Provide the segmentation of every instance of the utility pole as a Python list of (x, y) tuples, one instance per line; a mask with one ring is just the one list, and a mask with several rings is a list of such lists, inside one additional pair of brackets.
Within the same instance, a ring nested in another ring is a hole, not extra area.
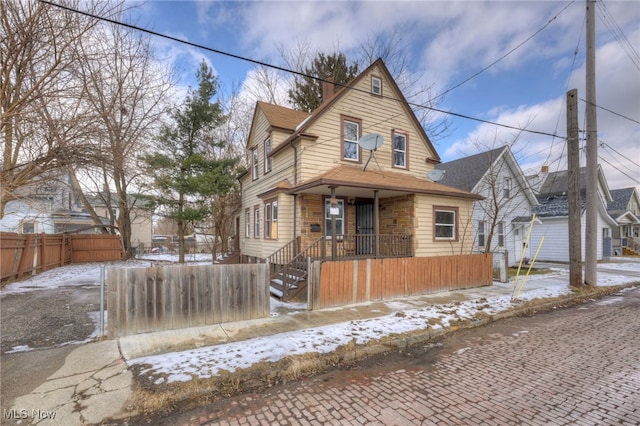
[(568, 163), (568, 177), (569, 237), (570, 287), (578, 288), (583, 286), (581, 256), (581, 215), (580, 174), (579, 139), (578, 110), (578, 104), (577, 89), (571, 89), (567, 94), (567, 141)]
[(596, 98), (596, 88), (595, 77), (596, 73), (595, 54), (595, 0), (587, 0), (586, 41), (587, 45), (586, 56), (586, 130), (587, 134), (586, 147), (586, 190), (586, 219), (585, 242), (585, 285), (597, 285), (597, 216), (598, 212), (597, 205), (598, 201), (597, 188), (598, 181), (597, 176), (598, 161), (597, 156), (597, 133)]

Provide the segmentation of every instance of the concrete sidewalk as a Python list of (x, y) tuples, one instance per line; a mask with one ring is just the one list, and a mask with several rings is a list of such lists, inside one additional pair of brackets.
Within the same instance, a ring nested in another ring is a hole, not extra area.
[[(17, 398), (13, 407), (3, 413), (3, 424), (48, 424), (71, 425), (97, 424), (111, 418), (116, 419), (131, 415), (130, 405), (134, 380), (127, 362), (136, 358), (214, 345), (222, 345), (318, 327), (387, 316), (403, 310), (479, 300), (509, 300), (514, 292), (514, 283), (494, 283), (493, 286), (398, 299), (394, 301), (380, 302), (314, 311), (307, 311), (298, 306), (292, 309), (282, 307), (272, 312), (272, 317), (264, 319), (129, 336), (114, 340), (105, 340), (80, 346), (68, 355), (64, 366), (28, 395)], [(568, 272), (560, 268), (552, 274), (541, 276), (530, 276), (521, 294), (522, 299), (540, 299), (562, 297), (555, 302), (561, 303), (574, 297), (568, 287)], [(598, 280), (612, 284), (612, 277), (617, 277), (616, 285), (630, 285), (640, 282), (639, 270), (608, 272), (614, 269), (610, 265), (607, 272), (599, 272)], [(517, 314), (517, 310), (506, 308), (500, 317)]]

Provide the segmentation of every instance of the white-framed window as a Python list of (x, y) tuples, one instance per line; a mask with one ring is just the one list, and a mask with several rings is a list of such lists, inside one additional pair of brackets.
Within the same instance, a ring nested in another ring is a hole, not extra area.
[(360, 135), (360, 123), (353, 121), (345, 119), (343, 122), (343, 158), (347, 160), (359, 161), (359, 147), (358, 142)]
[(510, 177), (505, 177), (503, 181), (504, 188), (503, 189), (504, 198), (510, 198), (512, 181)]
[(439, 207), (434, 207), (434, 240), (457, 240), (457, 208)]
[(336, 228), (336, 235), (344, 235), (344, 200), (339, 199), (333, 207), (331, 204), (330, 199), (325, 199), (325, 236), (331, 236), (331, 227), (332, 213), (337, 213), (335, 214)]
[(251, 210), (247, 209), (245, 211), (245, 235), (247, 238), (251, 237), (251, 227), (250, 229), (251, 223), (251, 216), (250, 211)]
[(254, 237), (259, 239), (260, 235), (260, 210), (257, 206), (254, 210)]
[(406, 162), (407, 156), (407, 138), (406, 134), (395, 132), (393, 134), (393, 167), (406, 168), (408, 163)]
[(258, 166), (259, 168), (258, 160), (259, 156), (258, 153), (258, 149), (253, 149), (252, 152), (252, 179), (254, 180), (258, 179)]
[(498, 243), (498, 247), (504, 247), (505, 243), (504, 222), (498, 222), (496, 227), (497, 231)]
[(375, 95), (382, 95), (382, 80), (378, 77), (372, 76), (371, 79), (371, 93)]
[(478, 223), (477, 243), (479, 248), (484, 248), (486, 243), (486, 233), (485, 228), (486, 222), (482, 220), (481, 219)]
[(271, 141), (270, 137), (265, 140), (264, 145), (264, 170), (265, 174), (271, 171), (271, 158), (269, 155), (271, 152)]
[(36, 233), (37, 231), (37, 225), (35, 221), (22, 221), (21, 226), (21, 233), (26, 234), (32, 233)]
[(265, 204), (265, 218), (264, 239), (277, 239), (278, 207), (278, 202), (275, 200)]

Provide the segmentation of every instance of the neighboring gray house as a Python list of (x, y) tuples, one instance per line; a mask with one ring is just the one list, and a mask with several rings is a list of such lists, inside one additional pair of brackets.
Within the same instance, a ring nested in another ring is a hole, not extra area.
[[(569, 262), (568, 192), (568, 171), (564, 170), (550, 173), (545, 166), (540, 174), (528, 177), (530, 181), (540, 204), (532, 209), (541, 222), (532, 229), (530, 246), (532, 251), (540, 249), (537, 257), (537, 261), (546, 261)], [(611, 235), (611, 229), (617, 226), (616, 222), (607, 212), (607, 204), (613, 200), (605, 177), (599, 165), (598, 170), (598, 211), (597, 226), (598, 230), (597, 239), (597, 260), (612, 256)], [(580, 171), (581, 213), (581, 259), (585, 260), (585, 237), (586, 219), (585, 215), (586, 199), (586, 168), (582, 167)]]
[(474, 202), (472, 230), (474, 241), (474, 252), (508, 252), (509, 265), (519, 264), (521, 258), (531, 258), (530, 248), (524, 246), (531, 221), (531, 210), (538, 202), (527, 180), (509, 147), (505, 146), (449, 162), (438, 164), (435, 168), (446, 172), (438, 183), (481, 195), (486, 199)]
[(608, 203), (607, 210), (610, 216), (617, 222), (618, 226), (612, 228), (613, 249), (614, 255), (627, 254), (625, 253), (640, 255), (640, 197), (635, 187), (611, 190), (612, 201)]

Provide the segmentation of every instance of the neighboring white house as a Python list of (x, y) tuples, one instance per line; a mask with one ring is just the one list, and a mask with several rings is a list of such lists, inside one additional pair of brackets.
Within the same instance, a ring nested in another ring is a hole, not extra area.
[(640, 197), (635, 187), (630, 187), (621, 189), (611, 190), (612, 201), (608, 203), (607, 209), (610, 216), (616, 220), (618, 226), (612, 228), (613, 248), (613, 255), (619, 255), (627, 252), (631, 254), (640, 252)]
[[(532, 251), (540, 249), (537, 257), (537, 261), (569, 262), (568, 192), (568, 170), (549, 173), (546, 167), (540, 174), (531, 176), (529, 180), (537, 194), (539, 205), (533, 209), (541, 223), (536, 225), (532, 231), (530, 245)], [(611, 256), (611, 229), (617, 226), (616, 222), (607, 212), (607, 204), (613, 200), (605, 177), (599, 165), (598, 170), (598, 179), (597, 256), (598, 260)], [(586, 198), (586, 168), (580, 168), (581, 215), (581, 260), (585, 260)]]
[(435, 168), (444, 171), (444, 175), (438, 183), (482, 195), (485, 199), (474, 202), (473, 219), (474, 251), (481, 252), (507, 253), (510, 265), (517, 264), (522, 257), (531, 258), (530, 247), (525, 247), (525, 241), (531, 221), (531, 210), (538, 202), (527, 180), (509, 147), (504, 146), (499, 148), (438, 165)]
[[(93, 219), (79, 208), (63, 174), (59, 176), (53, 176), (44, 183), (40, 183), (21, 188), (18, 199), (8, 202), (5, 209), (4, 216), (0, 221), (0, 231), (20, 233), (58, 233), (79, 231), (83, 233), (96, 233), (96, 229), (86, 229), (94, 224)], [(102, 223), (109, 223), (105, 218)]]

